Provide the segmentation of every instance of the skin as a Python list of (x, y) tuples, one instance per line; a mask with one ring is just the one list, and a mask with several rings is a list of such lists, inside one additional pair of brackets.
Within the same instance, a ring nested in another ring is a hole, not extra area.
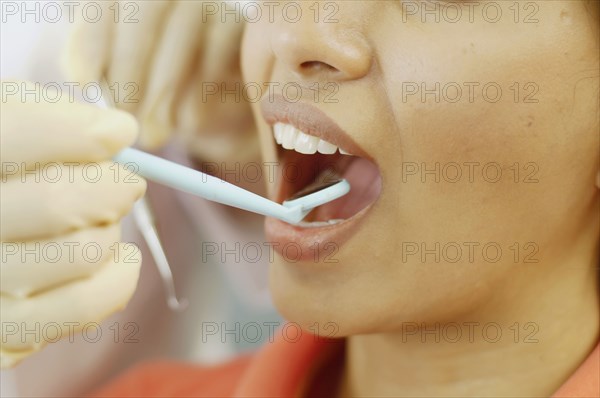
[[(246, 82), (295, 82), (307, 88), (316, 82), (336, 82), (338, 103), (315, 102), (309, 89), (302, 100), (313, 103), (337, 122), (378, 164), (384, 185), (380, 196), (357, 232), (338, 249), (337, 264), (297, 264), (277, 257), (270, 270), (271, 289), (277, 307), (286, 318), (307, 327), (336, 322), (335, 337), (347, 337), (347, 349), (337, 394), (347, 396), (507, 396), (550, 395), (563, 383), (597, 344), (599, 329), (599, 199), (596, 181), (599, 168), (598, 105), (598, 4), (575, 1), (538, 1), (537, 24), (523, 24), (530, 1), (518, 2), (521, 22), (515, 23), (508, 3), (502, 3), (504, 15), (496, 24), (484, 21), (479, 5), (472, 24), (465, 15), (456, 24), (420, 20), (420, 16), (404, 16), (401, 2), (340, 1), (335, 23), (315, 23), (306, 2), (301, 22), (286, 23), (276, 11), (273, 24), (266, 19), (248, 24), (243, 43), (242, 68)], [(403, 100), (403, 82), (434, 84), (480, 82), (473, 101), (469, 103), (466, 88), (458, 103), (415, 95)], [(451, 323), (497, 324), (504, 337), (493, 344), (476, 328), (472, 343), (464, 336), (454, 343), (443, 338), (438, 342), (422, 333), (422, 328), (438, 330)], [(470, 183), (464, 166), (460, 182), (434, 181), (430, 174), (424, 184), (420, 175), (405, 176), (406, 162), (425, 163), (428, 169), (450, 163), (480, 162)], [(461, 260), (452, 263), (445, 255), (437, 263), (433, 256), (405, 255), (406, 243), (428, 244), (456, 242), (464, 248)], [(265, 161), (277, 160), (271, 129), (262, 121), (258, 103), (253, 104)], [(480, 86), (495, 81), (504, 92), (496, 104), (483, 100)], [(492, 183), (483, 179), (480, 166), (494, 162), (503, 167), (502, 179)], [(502, 258), (493, 263), (483, 260), (481, 247), (490, 241), (502, 247)], [(539, 89), (533, 97), (538, 103), (525, 103), (527, 81)], [(464, 242), (478, 242), (471, 262)], [(536, 263), (524, 263), (524, 256), (535, 250)], [(517, 262), (510, 247), (517, 242), (520, 252)], [(519, 163), (518, 183), (513, 182), (515, 161)], [(518, 101), (510, 87), (520, 82)], [(416, 335), (402, 333), (416, 324)], [(536, 182), (523, 182), (530, 173)], [(520, 334), (515, 341), (515, 322)], [(460, 2), (466, 16), (466, 2)]]

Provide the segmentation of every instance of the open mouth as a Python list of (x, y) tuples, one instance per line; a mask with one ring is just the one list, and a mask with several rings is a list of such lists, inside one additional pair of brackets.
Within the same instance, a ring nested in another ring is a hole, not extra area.
[[(333, 225), (340, 223), (353, 217), (376, 201), (381, 189), (381, 179), (378, 167), (370, 158), (353, 153), (352, 148), (346, 148), (341, 145), (337, 145), (321, 137), (303, 131), (291, 124), (282, 122), (275, 122), (272, 127), (274, 138), (278, 146), (278, 155), (281, 171), (276, 201), (280, 202), (295, 197), (303, 196), (318, 188), (334, 183), (342, 178), (350, 182), (351, 190), (347, 195), (313, 209), (298, 226), (306, 228), (313, 228)], [(344, 137), (338, 137), (337, 142), (344, 141)]]
[(299, 260), (304, 263), (315, 262), (322, 265), (321, 260), (331, 257), (346, 240), (359, 230), (359, 226), (366, 217), (381, 193), (382, 181), (379, 169), (372, 157), (367, 153), (327, 115), (318, 108), (305, 102), (291, 103), (279, 95), (261, 101), (261, 109), (264, 119), (272, 128), (273, 140), (277, 145), (278, 164), (276, 201), (281, 202), (295, 196), (308, 194), (316, 185), (326, 184), (344, 178), (351, 184), (349, 193), (333, 201), (314, 208), (300, 224), (293, 225), (272, 217), (267, 217), (265, 223), (266, 238), (276, 243), (273, 249), (285, 258), (290, 258), (285, 247), (297, 247), (299, 255), (289, 263)]

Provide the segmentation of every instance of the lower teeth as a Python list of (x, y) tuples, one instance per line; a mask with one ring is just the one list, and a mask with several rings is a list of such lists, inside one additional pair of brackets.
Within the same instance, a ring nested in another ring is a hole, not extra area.
[(346, 220), (342, 219), (331, 219), (333, 220), (323, 221), (315, 221), (311, 222), (301, 221), (300, 223), (296, 224), (301, 227), (310, 228), (320, 227), (338, 224), (339, 223)]

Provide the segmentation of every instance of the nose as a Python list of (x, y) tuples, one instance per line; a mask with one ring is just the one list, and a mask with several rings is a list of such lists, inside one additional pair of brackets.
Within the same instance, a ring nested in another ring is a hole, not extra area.
[(284, 67), (300, 78), (316, 78), (325, 76), (329, 79), (343, 81), (360, 79), (369, 73), (372, 64), (373, 56), (372, 48), (364, 35), (355, 27), (342, 23), (341, 19), (334, 23), (315, 22), (311, 17), (304, 17), (296, 23), (280, 22), (272, 29), (271, 48), (277, 61), (282, 63)]

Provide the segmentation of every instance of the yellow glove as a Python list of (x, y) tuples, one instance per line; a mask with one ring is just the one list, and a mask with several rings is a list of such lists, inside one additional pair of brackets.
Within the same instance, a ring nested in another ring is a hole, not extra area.
[[(224, 161), (232, 157), (239, 162), (257, 155), (258, 149), (250, 106), (243, 98), (244, 90), (239, 62), (239, 54), (243, 29), (243, 18), (230, 15), (223, 20), (220, 12), (215, 12), (214, 7), (226, 7), (225, 2), (186, 1), (138, 1), (125, 0), (118, 2), (101, 2), (104, 17), (96, 24), (80, 19), (75, 25), (63, 58), (63, 65), (68, 77), (83, 83), (95, 82), (104, 74), (117, 97), (117, 107), (135, 114), (141, 124), (140, 145), (147, 149), (156, 149), (165, 143), (175, 132), (193, 154), (204, 160)], [(231, 94), (224, 95), (222, 88)]]
[[(101, 109), (89, 104), (70, 103), (68, 99), (54, 103), (18, 95), (25, 90), (35, 90), (34, 84), (22, 82), (2, 82), (2, 113), (0, 135), (1, 144), (0, 155), (1, 166), (0, 199), (1, 280), (0, 313), (1, 322), (0, 361), (2, 367), (9, 367), (38, 350), (57, 336), (65, 337), (93, 322), (97, 322), (125, 306), (135, 290), (142, 257), (134, 245), (120, 243), (120, 220), (145, 192), (145, 181), (111, 160), (112, 156), (135, 140), (138, 126), (133, 117), (122, 111)], [(18, 94), (7, 95), (5, 89), (9, 84)]]

